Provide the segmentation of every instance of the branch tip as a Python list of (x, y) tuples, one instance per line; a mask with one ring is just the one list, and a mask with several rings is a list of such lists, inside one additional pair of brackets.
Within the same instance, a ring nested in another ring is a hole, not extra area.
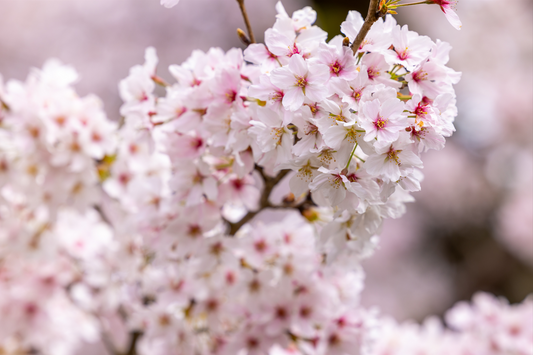
[(237, 29), (237, 35), (238, 35), (240, 40), (247, 46), (251, 44), (251, 42), (250, 40), (242, 29), (238, 28)]

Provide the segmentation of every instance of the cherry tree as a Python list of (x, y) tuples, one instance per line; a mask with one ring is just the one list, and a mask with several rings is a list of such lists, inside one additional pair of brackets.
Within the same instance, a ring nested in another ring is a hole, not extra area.
[[(155, 48), (147, 48), (144, 63), (134, 66), (118, 86), (123, 101), (120, 124), (108, 119), (97, 96), (79, 97), (71, 86), (78, 78), (74, 68), (51, 59), (40, 69), (31, 71), (26, 81), (0, 82), (0, 354), (74, 354), (87, 343), (101, 342), (110, 354), (219, 354), (223, 355), (354, 354), (532, 354), (533, 300), (512, 306), (485, 293), (476, 295), (472, 304), (460, 303), (446, 314), (447, 327), (433, 317), (421, 325), (397, 322), (359, 304), (364, 277), (361, 261), (371, 256), (378, 244), (381, 224), (385, 218), (399, 218), (421, 185), (424, 151), (442, 149), (454, 130), (456, 112), (454, 87), (461, 74), (446, 66), (451, 46), (399, 26), (391, 15), (400, 7), (418, 4), (371, 0), (366, 19), (352, 10), (340, 27), (342, 33), (327, 41), (328, 34), (314, 24), (317, 13), (308, 6), (289, 15), (279, 1), (274, 25), (265, 32), (265, 44), (256, 43), (243, 0), (237, 0), (248, 31), (237, 30), (247, 49), (194, 51), (184, 63), (169, 66), (175, 82), (167, 82), (157, 75), (158, 59)], [(449, 1), (428, 0), (420, 3), (438, 5), (452, 25), (459, 29), (461, 24)], [(178, 0), (161, 0), (162, 6), (173, 7)]]

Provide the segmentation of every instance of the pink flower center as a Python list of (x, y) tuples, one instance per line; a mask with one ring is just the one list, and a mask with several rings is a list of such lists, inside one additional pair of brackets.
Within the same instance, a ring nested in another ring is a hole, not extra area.
[(299, 313), (300, 317), (306, 319), (304, 318), (309, 318), (312, 313), (312, 309), (308, 306), (302, 306)]
[(217, 299), (211, 298), (206, 303), (206, 308), (208, 312), (214, 312), (218, 309), (219, 305), (219, 303)]
[(231, 285), (235, 283), (236, 277), (234, 272), (230, 271), (227, 271), (225, 279), (226, 279), (226, 283)]
[(254, 243), (254, 249), (259, 253), (263, 253), (267, 251), (268, 246), (265, 240), (264, 239), (260, 239)]
[(313, 134), (317, 134), (318, 132), (318, 127), (316, 125), (312, 124), (308, 124), (304, 133), (307, 135)]
[(374, 123), (375, 126), (377, 130), (381, 130), (385, 128), (387, 123), (388, 123), (388, 120), (384, 119), (380, 116), (379, 116), (377, 120)]
[(271, 100), (275, 102), (281, 102), (283, 98), (284, 94), (282, 91), (277, 91), (271, 96)]
[(413, 126), (410, 131), (411, 133), (411, 137), (419, 141), (425, 134), (425, 130), (427, 130), (423, 127), (422, 127), (418, 130)]
[(202, 81), (196, 78), (195, 77), (191, 83), (191, 86), (199, 86), (202, 82)]
[(419, 103), (414, 112), (417, 117), (425, 117), (426, 114), (427, 116), (427, 111), (425, 111), (426, 109), (424, 105), (421, 105), (421, 103)]
[(224, 247), (222, 243), (220, 242), (215, 242), (217, 243), (213, 243), (210, 247), (210, 250), (211, 254), (218, 256), (219, 255), (224, 251)]
[(288, 315), (289, 311), (288, 313), (287, 309), (281, 306), (278, 306), (275, 311), (276, 318), (283, 320), (287, 319)]
[(91, 138), (93, 142), (98, 142), (102, 141), (103, 138), (102, 137), (98, 132), (92, 132)]
[(430, 105), (432, 104), (434, 100), (431, 99), (425, 96), (424, 96), (421, 101), (422, 104), (425, 105)]
[(392, 160), (393, 161), (399, 166), (401, 165), (401, 162), (398, 155), (402, 150), (395, 150), (392, 145), (391, 145), (389, 150), (387, 154), (386, 161)]
[(290, 54), (289, 52), (289, 57), (293, 57), (291, 56), (295, 54), (300, 54), (300, 51), (296, 44), (292, 44), (294, 45), (291, 47), (289, 45)]
[(202, 234), (202, 230), (200, 226), (196, 224), (191, 224), (193, 225), (189, 225), (187, 234), (191, 237), (194, 238), (195, 238), (201, 235)]
[(38, 306), (34, 303), (27, 303), (24, 309), (26, 315), (30, 318), (34, 317), (37, 313), (39, 309), (38, 310)]
[(308, 106), (311, 111), (311, 112), (314, 117), (319, 110), (318, 105), (318, 103), (312, 104), (310, 104), (304, 103), (305, 106)]
[(202, 173), (197, 172), (193, 177), (192, 180), (194, 184), (201, 184), (203, 182), (204, 178), (201, 174)]
[(139, 98), (140, 103), (141, 102), (149, 100), (148, 99), (148, 97), (145, 92), (142, 92)]
[(371, 80), (375, 80), (373, 79), (380, 75), (380, 73), (376, 68), (372, 67), (371, 67), (367, 69), (368, 78)]
[(241, 179), (234, 179), (233, 181), (232, 179), (232, 184), (235, 189), (239, 191), (242, 189), (245, 184), (243, 180)]
[(352, 96), (355, 101), (358, 102), (360, 101), (362, 94), (361, 90), (359, 90), (357, 91), (352, 88), (353, 92), (352, 90)]
[(333, 74), (338, 76), (340, 71), (342, 71), (343, 67), (338, 61), (337, 59), (331, 66), (330, 64), (330, 72)]
[(259, 348), (260, 343), (258, 339), (254, 337), (251, 337), (247, 339), (246, 344), (248, 349), (255, 349)]
[(428, 76), (427, 72), (420, 70), (421, 71), (414, 72), (412, 76), (413, 80), (416, 82), (423, 81), (423, 80), (427, 80), (427, 76)]
[(273, 140), (275, 140), (277, 145), (281, 145), (282, 143), (282, 138), (285, 131), (284, 127), (281, 127), (277, 128), (272, 128), (271, 131), (271, 135)]
[(341, 186), (343, 186), (342, 182), (342, 178), (340, 174), (334, 174), (336, 175), (332, 175), (332, 179), (330, 181), (331, 186), (336, 189), (337, 189)]
[(131, 179), (131, 176), (127, 173), (121, 173), (118, 178), (118, 180), (120, 183), (120, 184), (124, 186), (128, 184)]
[(397, 50), (397, 57), (401, 60), (405, 60), (409, 58), (409, 55), (408, 48), (405, 48), (403, 51), (399, 52)]
[(187, 111), (187, 108), (185, 107), (179, 107), (175, 109), (176, 118), (178, 118)]
[(340, 345), (342, 341), (339, 335), (335, 333), (334, 333), (329, 336), (328, 341), (329, 346), (338, 346)]
[(202, 147), (204, 143), (202, 138), (198, 137), (192, 139), (190, 143), (191, 147), (196, 150), (198, 150)]
[(237, 93), (233, 90), (228, 92), (224, 95), (226, 95), (226, 99), (227, 103), (231, 104), (232, 103), (235, 101)]
[(356, 182), (360, 179), (358, 177), (355, 173), (351, 173), (353, 174), (346, 175), (346, 178), (351, 182)]
[(301, 88), (304, 89), (307, 85), (307, 78), (298, 76), (295, 76), (296, 80), (296, 86)]

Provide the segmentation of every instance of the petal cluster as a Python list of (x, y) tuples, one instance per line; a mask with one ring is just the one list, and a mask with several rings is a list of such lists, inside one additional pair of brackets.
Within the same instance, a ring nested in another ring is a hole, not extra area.
[[(31, 73), (26, 82), (0, 82), (0, 320), (0, 353), (74, 354), (83, 343), (101, 341), (118, 353), (127, 353), (132, 338), (137, 354), (164, 355), (198, 354), (205, 355), (266, 354), (355, 355), (432, 353), (431, 341), (456, 354), (460, 338), (466, 353), (484, 353), (486, 343), (510, 353), (521, 353), (528, 345), (525, 313), (530, 311), (530, 301), (516, 309), (484, 295), (475, 297), (474, 306), (460, 304), (448, 314), (448, 322), (461, 336), (433, 324), (413, 327), (390, 322), (358, 304), (364, 277), (360, 262), (374, 253), (383, 219), (400, 217), (422, 182), (422, 152), (441, 149), (454, 130), (453, 121), (457, 113), (453, 86), (461, 75), (446, 66), (450, 46), (398, 26), (391, 16), (376, 22), (355, 55), (340, 35), (327, 42), (327, 33), (315, 25), (316, 13), (309, 6), (289, 16), (278, 2), (276, 22), (265, 34), (265, 44), (252, 44), (246, 49), (194, 51), (184, 63), (169, 66), (173, 81), (167, 83), (157, 75), (158, 59), (155, 49), (147, 48), (144, 63), (133, 67), (118, 88), (123, 101), (119, 126), (107, 119), (97, 97), (79, 97), (71, 87), (78, 76), (73, 69), (53, 60)], [(340, 30), (352, 41), (364, 22), (358, 13), (350, 12)], [(178, 1), (161, 1), (168, 8)]]

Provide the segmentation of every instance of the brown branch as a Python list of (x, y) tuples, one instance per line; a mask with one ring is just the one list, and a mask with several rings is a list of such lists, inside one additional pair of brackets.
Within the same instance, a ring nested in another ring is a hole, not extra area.
[(142, 332), (138, 331), (132, 331), (130, 334), (130, 342), (127, 349), (124, 353), (116, 352), (114, 353), (117, 355), (135, 355), (137, 354), (136, 350), (136, 346), (137, 342), (143, 334)]
[(379, 10), (379, 6), (380, 0), (371, 0), (369, 6), (368, 12), (362, 27), (361, 28), (353, 43), (352, 44), (351, 48), (355, 56), (364, 39), (374, 23), (381, 17), (382, 17), (386, 14)]
[(229, 235), (234, 235), (241, 227), (252, 219), (260, 212), (264, 209), (270, 207), (275, 207), (269, 202), (270, 195), (273, 189), (291, 170), (282, 170), (274, 177), (270, 177), (265, 174), (263, 170), (260, 166), (256, 165), (255, 168), (259, 173), (262, 177), (264, 181), (264, 186), (262, 194), (259, 203), (259, 208), (255, 211), (251, 211), (246, 214), (240, 221), (233, 223), (228, 222), (230, 227), (229, 231)]
[(252, 43), (256, 43), (254, 35), (252, 29), (247, 13), (244, 3), (244, 0), (237, 0), (238, 3), (242, 14), (244, 19), (245, 24), (247, 29), (251, 44)]
[(0, 109), (7, 110), (5, 111), (10, 111), (10, 107), (0, 98)]

